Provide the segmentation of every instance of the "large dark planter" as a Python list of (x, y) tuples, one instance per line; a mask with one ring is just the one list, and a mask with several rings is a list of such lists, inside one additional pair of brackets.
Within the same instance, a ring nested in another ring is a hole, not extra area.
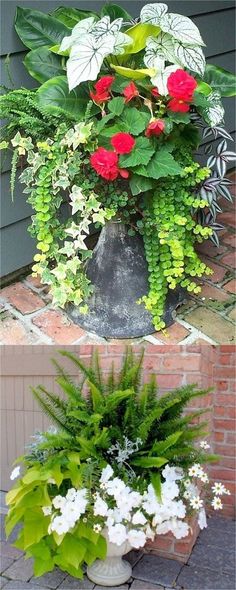
[[(89, 332), (93, 332), (100, 336), (112, 338), (127, 338), (144, 336), (155, 332), (151, 315), (145, 308), (143, 304), (137, 304), (138, 299), (149, 292), (148, 271), (142, 238), (138, 234), (133, 237), (128, 235), (126, 227), (120, 221), (113, 221), (106, 224), (102, 230), (92, 256), (87, 265), (87, 275), (94, 287), (94, 292), (88, 301), (89, 312), (85, 315), (80, 313), (78, 308), (71, 304), (67, 306), (67, 311), (72, 320)], [(173, 322), (172, 313), (185, 297), (183, 290), (177, 290), (168, 294), (165, 313), (163, 318), (167, 326)]]

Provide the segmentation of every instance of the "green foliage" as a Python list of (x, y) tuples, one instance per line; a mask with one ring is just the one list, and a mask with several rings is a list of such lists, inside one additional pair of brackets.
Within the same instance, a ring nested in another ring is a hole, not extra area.
[(71, 29), (80, 21), (83, 19), (87, 18), (92, 17), (98, 18), (98, 16), (95, 12), (74, 8), (67, 6), (65, 7), (61, 6), (57, 8), (51, 13), (51, 16), (55, 18)]
[(41, 83), (43, 83), (48, 80), (57, 76), (60, 76), (64, 74), (64, 69), (62, 65), (62, 58), (52, 53), (45, 45), (28, 52), (24, 60), (24, 64), (30, 75), (34, 78)]
[(39, 105), (44, 111), (50, 115), (61, 115), (72, 118), (76, 121), (82, 120), (84, 117), (89, 99), (89, 95), (87, 87), (83, 86), (69, 92), (69, 90), (66, 76), (58, 76), (48, 80), (37, 90), (37, 96)]
[(30, 49), (34, 49), (45, 46), (49, 47), (58, 43), (60, 43), (63, 37), (70, 34), (70, 29), (57, 19), (42, 12), (35, 10), (19, 7), (17, 7), (15, 22), (15, 28), (22, 42)]
[(236, 92), (236, 79), (235, 75), (221, 68), (211, 64), (206, 64), (206, 70), (204, 76), (204, 81), (210, 85), (214, 90), (217, 90), (222, 97), (226, 97), (235, 96)]
[(110, 17), (111, 21), (112, 21), (118, 18), (123, 18), (125, 22), (133, 20), (132, 19), (132, 18), (128, 12), (123, 8), (120, 6), (116, 4), (110, 3), (106, 3), (102, 8), (100, 12), (100, 16), (103, 17), (107, 15)]

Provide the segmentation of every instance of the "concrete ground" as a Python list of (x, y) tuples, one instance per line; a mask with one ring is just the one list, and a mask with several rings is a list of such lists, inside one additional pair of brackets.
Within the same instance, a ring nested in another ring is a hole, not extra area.
[[(145, 555), (140, 551), (131, 551), (127, 558), (133, 566), (132, 577), (127, 584), (111, 588), (111, 590), (198, 590), (235, 590), (235, 532), (234, 521), (214, 516), (208, 519), (208, 528), (201, 532), (190, 557), (186, 565), (174, 560), (163, 558), (150, 554)], [(103, 590), (101, 586), (95, 585), (86, 578), (82, 581), (76, 579), (58, 569), (39, 578), (33, 576), (32, 560), (24, 560), (23, 553), (13, 547), (6, 541), (4, 531), (4, 514), (1, 514), (1, 587), (7, 590)]]

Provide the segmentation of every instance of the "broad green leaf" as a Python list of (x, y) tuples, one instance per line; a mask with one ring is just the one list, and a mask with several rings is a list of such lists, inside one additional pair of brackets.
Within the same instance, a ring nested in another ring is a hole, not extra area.
[(198, 83), (196, 91), (206, 96), (208, 96), (212, 91), (212, 87), (208, 84), (205, 82), (201, 80), (198, 80)]
[(147, 126), (150, 120), (150, 112), (143, 112), (134, 107), (126, 107), (122, 114), (121, 119), (125, 124), (127, 128), (127, 131), (136, 136), (143, 132)]
[(50, 550), (49, 547), (44, 539), (41, 539), (41, 541), (33, 547), (31, 549), (31, 553), (34, 557), (38, 557), (42, 559), (40, 560), (49, 560), (51, 556)]
[(28, 469), (26, 473), (22, 479), (22, 482), (27, 485), (27, 484), (31, 484), (31, 483), (40, 479), (40, 470), (36, 468), (32, 467), (34, 468)]
[(70, 53), (70, 50), (61, 51), (60, 48), (61, 44), (57, 44), (49, 48), (52, 53), (62, 56), (68, 57)]
[(192, 20), (185, 16), (177, 14), (172, 13), (168, 13), (163, 16), (161, 20), (161, 30), (167, 33), (172, 36), (176, 39), (184, 44), (191, 45), (205, 45), (202, 39), (199, 31), (197, 27)]
[(229, 72), (222, 68), (216, 66), (212, 64), (207, 64), (204, 76), (204, 81), (211, 86), (214, 90), (218, 91), (221, 96), (225, 97), (236, 96), (236, 77), (233, 73)]
[(61, 63), (61, 58), (53, 53), (46, 47), (41, 47), (30, 51), (27, 53), (23, 63), (28, 71), (30, 75), (38, 81), (42, 83), (48, 80), (57, 76), (63, 75), (65, 73)]
[(100, 13), (101, 17), (105, 16), (109, 16), (111, 21), (112, 21), (118, 18), (123, 18), (125, 22), (126, 21), (130, 21), (133, 19), (132, 18), (129, 13), (120, 6), (116, 4), (112, 4), (108, 3), (110, 4), (105, 4), (102, 8)]
[(142, 457), (131, 460), (132, 465), (133, 465), (145, 468), (149, 468), (160, 467), (167, 463), (167, 459), (163, 457)]
[(70, 29), (61, 22), (54, 18), (39, 11), (26, 8), (17, 7), (15, 25), (16, 30), (22, 42), (30, 49), (35, 49), (46, 45), (49, 47), (61, 42), (64, 36), (68, 35), (70, 33)]
[(189, 122), (190, 124), (190, 117), (189, 113), (174, 112), (168, 111), (168, 116), (174, 123), (178, 124), (183, 123), (187, 125)]
[(25, 512), (24, 506), (19, 508), (14, 508), (14, 510), (7, 515), (5, 523), (6, 536), (8, 537), (18, 522), (22, 519)]
[(41, 508), (37, 508), (39, 509), (30, 510), (25, 513), (23, 535), (24, 533), (24, 549), (26, 549), (32, 545), (39, 542), (47, 533), (48, 525), (48, 521), (43, 514)]
[(145, 192), (153, 187), (153, 183), (151, 179), (140, 176), (136, 174), (132, 174), (131, 178), (129, 182), (131, 190), (131, 191), (134, 196)]
[(89, 99), (88, 90), (83, 86), (75, 90), (75, 89), (70, 92), (68, 86), (66, 76), (58, 76), (46, 82), (37, 90), (37, 95), (40, 108), (41, 107), (48, 113), (57, 115), (61, 113), (73, 117), (74, 120), (78, 121), (82, 119), (85, 113), (87, 105)]
[(99, 535), (96, 545), (96, 552), (97, 558), (104, 560), (107, 554), (107, 546), (106, 539), (101, 535)]
[(124, 99), (121, 97), (114, 97), (108, 104), (108, 109), (112, 114), (117, 116), (121, 115), (122, 112), (124, 108)]
[(61, 543), (59, 551), (60, 555), (64, 555), (66, 561), (68, 561), (71, 565), (77, 569), (83, 560), (86, 551), (86, 547), (82, 540), (83, 539), (77, 540), (74, 535), (70, 534), (66, 534), (64, 538), (62, 543)]
[(125, 77), (130, 78), (133, 80), (142, 79), (148, 76), (152, 77), (155, 73), (155, 70), (150, 68), (148, 69), (133, 69), (120, 66), (110, 63), (111, 67), (119, 74)]
[(99, 534), (94, 532), (90, 526), (80, 521), (78, 524), (78, 526), (76, 528), (75, 534), (77, 534), (79, 538), (82, 537), (86, 539), (92, 543), (96, 545), (100, 536)]
[(161, 492), (161, 478), (160, 473), (152, 473), (151, 478), (151, 484), (152, 484), (157, 498), (160, 503), (162, 501)]
[(135, 169), (135, 173), (156, 179), (156, 180), (163, 177), (170, 176), (174, 176), (180, 174), (182, 170), (181, 166), (174, 159), (172, 155), (165, 150), (161, 150), (156, 153), (146, 167), (141, 165), (139, 168)]
[(140, 19), (142, 23), (147, 23), (156, 25), (160, 25), (161, 20), (168, 10), (168, 6), (166, 4), (162, 3), (155, 3), (151, 4), (146, 4), (141, 10), (140, 15)]
[(114, 114), (112, 113), (108, 113), (110, 114), (106, 115), (99, 120), (96, 125), (96, 129), (98, 133), (100, 133), (109, 121), (114, 118)]
[(74, 8), (68, 6), (64, 7), (62, 6), (57, 8), (51, 13), (49, 14), (64, 24), (69, 28), (71, 29), (80, 21), (86, 18), (93, 17), (97, 19), (98, 19), (98, 15), (95, 12)]
[(131, 153), (126, 155), (121, 156), (119, 160), (121, 167), (134, 167), (140, 164), (147, 165), (155, 151), (155, 149), (147, 138), (143, 137), (138, 137), (136, 141), (135, 145)]
[(55, 564), (53, 558), (50, 557), (49, 559), (43, 559), (38, 556), (34, 558), (34, 567), (33, 565), (34, 575), (37, 577), (41, 576), (44, 574), (53, 570)]
[(126, 34), (133, 39), (133, 44), (125, 48), (124, 55), (134, 54), (140, 51), (145, 48), (147, 39), (150, 35), (156, 37), (160, 32), (160, 27), (151, 24), (139, 23), (126, 30)]

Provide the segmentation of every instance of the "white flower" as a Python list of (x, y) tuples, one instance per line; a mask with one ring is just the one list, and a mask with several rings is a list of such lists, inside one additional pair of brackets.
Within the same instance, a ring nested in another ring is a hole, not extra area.
[(218, 497), (214, 497), (214, 498), (211, 503), (214, 509), (214, 510), (218, 510), (223, 508), (222, 502), (220, 498)]
[(124, 482), (120, 479), (116, 477), (113, 480), (109, 481), (105, 484), (106, 488), (107, 494), (115, 497), (116, 498), (125, 490), (126, 486)]
[(198, 519), (198, 523), (201, 530), (207, 527), (206, 513), (204, 508), (201, 508), (199, 512)]
[(43, 514), (46, 516), (51, 515), (52, 511), (52, 507), (50, 506), (46, 506), (42, 507)]
[(171, 500), (175, 498), (179, 495), (179, 488), (177, 484), (176, 484), (174, 480), (166, 480), (161, 486), (161, 491), (162, 497)]
[(109, 465), (107, 465), (102, 471), (101, 477), (99, 481), (104, 484), (105, 483), (111, 478), (114, 472), (111, 466)]
[(70, 488), (67, 493), (66, 495), (66, 499), (70, 501), (74, 501), (76, 497), (76, 489), (74, 488)]
[(191, 496), (190, 491), (186, 490), (185, 491), (183, 495), (184, 498), (187, 499), (191, 498)]
[(106, 502), (98, 495), (94, 505), (94, 515), (105, 516), (107, 515), (108, 510), (108, 506)]
[(172, 532), (177, 539), (180, 539), (188, 535), (189, 529), (189, 527), (187, 523), (183, 522), (182, 521), (175, 518), (173, 518), (168, 521), (166, 521), (156, 527), (156, 533), (159, 534), (164, 534), (170, 531)]
[(63, 513), (62, 511), (63, 516), (70, 524), (72, 526), (74, 525), (76, 521), (80, 519), (81, 513), (80, 507), (74, 502), (70, 501), (68, 501), (63, 509)]
[(190, 499), (190, 505), (191, 505), (193, 509), (198, 509), (202, 507), (203, 505), (203, 501), (199, 496), (195, 496)]
[(68, 532), (71, 527), (70, 524), (64, 517), (60, 516), (56, 516), (52, 522), (50, 526), (50, 531), (54, 531), (59, 535), (63, 534)]
[(167, 480), (173, 481), (177, 480), (181, 480), (183, 476), (183, 471), (181, 468), (177, 467), (171, 467), (167, 464), (163, 470), (162, 473), (163, 477)]
[(204, 440), (200, 442), (200, 447), (205, 450), (209, 449), (210, 447), (210, 446), (207, 441)]
[(119, 546), (122, 545), (125, 541), (127, 537), (126, 528), (124, 525), (120, 524), (115, 524), (115, 525), (108, 528), (108, 533), (109, 541)]
[(19, 476), (20, 472), (20, 466), (16, 466), (13, 470), (10, 476), (10, 479), (13, 480), (17, 478)]
[(95, 524), (93, 527), (94, 532), (99, 533), (101, 532), (102, 528), (103, 527), (99, 524)]
[(66, 499), (60, 495), (58, 495), (54, 497), (52, 501), (53, 506), (57, 509), (63, 509), (66, 503)]
[(131, 546), (137, 549), (144, 546), (146, 542), (146, 536), (144, 532), (143, 531), (139, 531), (135, 529), (131, 529), (128, 533), (128, 540)]
[(184, 487), (188, 488), (191, 484), (191, 483), (190, 479), (186, 479), (183, 483), (184, 483)]
[(200, 465), (196, 463), (189, 468), (188, 473), (190, 477), (198, 477), (200, 473), (201, 475), (202, 473), (202, 469)]
[(84, 489), (77, 490), (76, 493), (75, 499), (74, 501), (77, 507), (81, 514), (83, 514), (85, 511), (86, 507), (88, 503), (87, 494), (87, 489), (83, 488)]
[(204, 472), (203, 471), (202, 477), (201, 475), (200, 479), (203, 483), (207, 483), (209, 482), (209, 478), (207, 474)]
[(216, 495), (220, 496), (224, 494), (226, 494), (230, 495), (230, 493), (221, 482), (217, 483), (216, 481), (213, 487), (212, 485), (212, 490)]
[(147, 520), (143, 513), (139, 509), (134, 515), (132, 519), (132, 523), (136, 525), (137, 524), (139, 524), (144, 525), (147, 521)]

